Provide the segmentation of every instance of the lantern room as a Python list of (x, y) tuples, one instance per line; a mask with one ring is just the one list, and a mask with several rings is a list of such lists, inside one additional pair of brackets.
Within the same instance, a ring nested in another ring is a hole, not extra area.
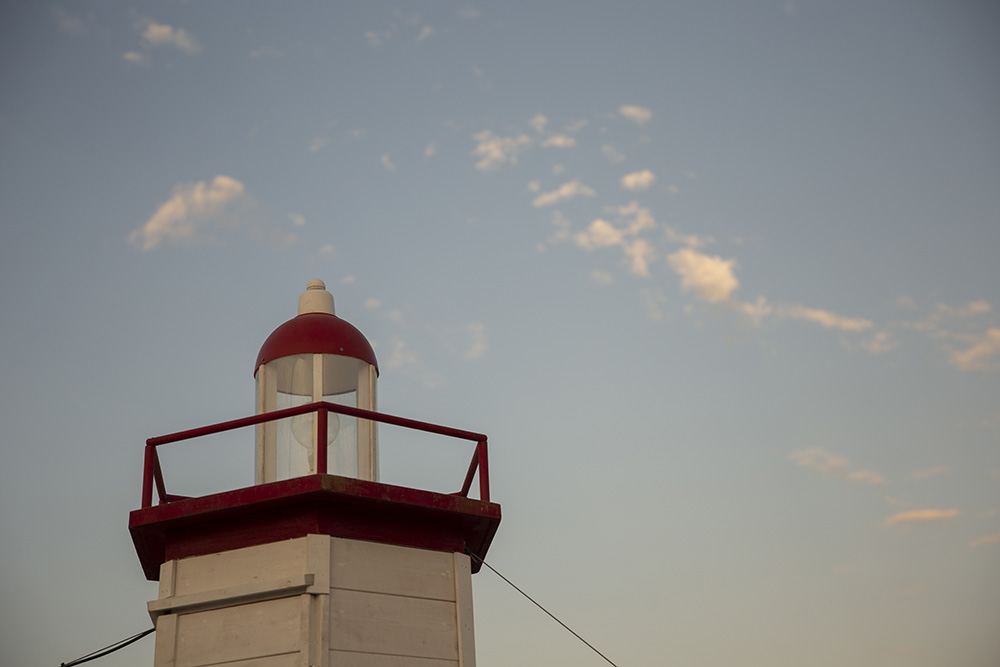
[[(256, 414), (262, 414), (319, 402), (327, 402), (370, 411), (376, 411), (377, 362), (372, 347), (360, 331), (335, 315), (333, 298), (321, 280), (312, 280), (299, 298), (298, 315), (275, 329), (262, 346), (255, 365), (256, 393)], [(256, 483), (260, 484), (323, 472), (370, 481), (378, 481), (378, 466), (376, 424), (371, 420), (330, 412), (321, 420), (319, 412), (310, 412), (287, 419), (265, 422), (256, 426)], [(328, 462), (325, 470), (319, 463), (323, 457)]]

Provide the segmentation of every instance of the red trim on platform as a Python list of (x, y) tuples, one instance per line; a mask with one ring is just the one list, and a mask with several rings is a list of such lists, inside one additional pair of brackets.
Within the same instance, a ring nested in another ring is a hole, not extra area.
[(325, 313), (305, 313), (285, 322), (272, 332), (265, 341), (259, 353), (254, 369), (254, 375), (261, 365), (277, 358), (304, 353), (325, 353), (356, 358), (373, 365), (378, 373), (377, 361), (371, 345), (360, 331), (349, 323), (333, 315)]
[[(500, 508), (498, 504), (463, 497), (331, 475), (316, 474), (140, 509), (130, 513), (129, 529), (147, 580), (159, 580), (159, 565), (168, 560), (212, 553), (299, 537), (309, 534), (320, 534), (450, 552), (463, 552), (467, 549), (484, 559), (500, 522)], [(473, 572), (479, 571), (479, 563), (472, 561)]]

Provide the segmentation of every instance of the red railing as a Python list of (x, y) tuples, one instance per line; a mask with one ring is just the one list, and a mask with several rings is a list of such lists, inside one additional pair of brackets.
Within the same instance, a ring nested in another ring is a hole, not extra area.
[[(317, 431), (321, 436), (319, 442), (326, 440), (328, 413), (332, 412), (444, 436), (477, 442), (477, 446), (461, 489), (457, 494), (467, 498), (478, 470), (480, 499), (489, 503), (489, 482), (487, 448), (487, 439), (485, 435), (348, 406), (325, 402), (317, 402), (304, 405), (270, 412), (152, 438), (146, 440), (142, 492), (142, 508), (151, 507), (154, 485), (160, 505), (187, 498), (167, 493), (157, 451), (158, 446), (219, 433), (313, 412), (317, 413)], [(318, 447), (317, 458), (317, 473), (327, 474), (327, 447)]]

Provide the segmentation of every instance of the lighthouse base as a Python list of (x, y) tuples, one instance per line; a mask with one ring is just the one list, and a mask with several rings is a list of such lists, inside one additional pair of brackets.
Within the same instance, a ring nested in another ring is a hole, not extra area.
[(147, 605), (156, 626), (155, 667), (338, 667), (474, 667), (475, 660), (470, 558), (463, 554), (315, 534), (297, 538), (166, 561), (160, 566), (159, 598)]

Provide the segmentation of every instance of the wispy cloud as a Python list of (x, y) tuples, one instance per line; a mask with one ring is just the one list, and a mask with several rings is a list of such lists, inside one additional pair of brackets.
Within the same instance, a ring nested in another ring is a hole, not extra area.
[(472, 154), (479, 159), (474, 166), (478, 169), (487, 171), (496, 169), (505, 164), (516, 164), (518, 154), (531, 146), (533, 140), (527, 135), (522, 133), (515, 136), (504, 137), (496, 135), (489, 129), (474, 135), (477, 144)]
[(812, 322), (826, 328), (855, 332), (863, 331), (872, 327), (873, 323), (867, 319), (852, 317), (845, 317), (825, 310), (797, 305), (786, 305), (778, 308), (777, 313), (781, 317), (793, 319), (799, 319)]
[(315, 153), (320, 151), (329, 143), (330, 139), (328, 135), (323, 134), (312, 139), (307, 150), (311, 153)]
[(867, 469), (863, 469), (849, 472), (846, 477), (851, 481), (857, 481), (866, 482), (873, 485), (882, 484), (885, 480), (881, 474)]
[(907, 477), (911, 480), (917, 481), (948, 473), (952, 471), (952, 466), (942, 465), (918, 471), (913, 472)]
[(614, 277), (609, 272), (601, 270), (592, 270), (589, 277), (595, 282), (602, 285), (609, 285), (614, 283)]
[(165, 241), (175, 245), (196, 245), (208, 242), (218, 242), (213, 232), (232, 230), (241, 232), (256, 240), (275, 247), (287, 246), (295, 237), (277, 228), (266, 225), (255, 211), (255, 204), (240, 181), (225, 175), (218, 175), (210, 182), (183, 183), (175, 186), (169, 199), (160, 206), (144, 225), (130, 233), (129, 242), (144, 251), (151, 251)]
[(479, 359), (486, 353), (488, 346), (485, 329), (485, 325), (481, 323), (473, 323), (466, 326), (470, 338), (470, 343), (463, 357), (468, 360), (474, 360)]
[(989, 535), (981, 537), (969, 542), (969, 547), (976, 547), (988, 544), (995, 544), (1000, 543), (1000, 533), (996, 533), (998, 534)]
[(619, 245), (623, 243), (624, 239), (624, 235), (622, 231), (607, 221), (602, 219), (595, 219), (585, 230), (576, 234), (574, 238), (577, 245), (586, 250), (591, 250)]
[(814, 447), (790, 453), (789, 458), (797, 464), (807, 468), (825, 477), (843, 479), (877, 485), (885, 482), (884, 477), (879, 473), (865, 469), (850, 471), (850, 461), (843, 457), (837, 456), (823, 449)]
[(896, 348), (898, 343), (894, 336), (889, 331), (879, 331), (866, 340), (859, 343), (861, 348), (874, 355), (886, 353)]
[(315, 258), (321, 261), (327, 261), (333, 258), (336, 253), (335, 245), (330, 242), (319, 247), (315, 254)]
[(620, 115), (640, 125), (646, 123), (652, 118), (652, 112), (649, 108), (633, 105), (621, 105), (618, 111)]
[(56, 20), (59, 30), (69, 34), (82, 35), (88, 32), (87, 26), (84, 20), (67, 12), (59, 7), (52, 7), (52, 14)]
[(396, 167), (395, 165), (387, 154), (383, 154), (380, 159), (380, 163), (386, 170), (391, 171), (395, 171)]
[(949, 509), (945, 510), (933, 509), (919, 509), (900, 512), (889, 517), (883, 522), (883, 526), (887, 526), (904, 523), (916, 523), (932, 521), (939, 521), (954, 518), (960, 514), (959, 509)]
[(576, 146), (576, 142), (575, 138), (569, 135), (561, 134), (555, 134), (545, 139), (540, 145), (544, 148), (552, 147), (557, 148), (571, 148)]
[(611, 144), (606, 144), (601, 147), (601, 152), (611, 163), (616, 164), (625, 160), (625, 156), (621, 153)]
[(660, 288), (645, 288), (640, 291), (640, 296), (643, 304), (646, 317), (654, 321), (661, 321), (664, 317), (663, 306), (669, 301)]
[(789, 458), (799, 465), (808, 468), (825, 477), (839, 477), (844, 475), (850, 463), (848, 459), (834, 455), (820, 448), (809, 448), (789, 454)]
[(693, 291), (701, 298), (710, 303), (723, 303), (729, 300), (739, 286), (739, 282), (734, 273), (736, 263), (734, 259), (724, 259), (718, 256), (705, 254), (687, 246), (667, 256), (667, 261), (669, 265), (681, 279), (681, 288), (687, 291)]
[(388, 370), (394, 370), (399, 369), (405, 366), (417, 364), (417, 360), (415, 355), (404, 341), (400, 340), (395, 340), (389, 355), (384, 363), (384, 367)]
[(570, 199), (578, 196), (591, 197), (595, 196), (595, 191), (591, 188), (583, 184), (578, 179), (564, 183), (556, 190), (539, 194), (532, 202), (533, 207), (542, 207), (552, 205), (564, 200)]
[[(990, 313), (992, 309), (991, 305), (984, 299), (972, 300), (964, 305), (956, 307), (941, 303), (936, 303), (933, 311), (923, 319), (903, 322), (903, 327), (930, 333), (939, 332), (947, 323), (957, 320), (966, 320)], [(901, 297), (897, 300), (897, 304), (911, 310), (916, 308), (916, 304), (909, 297)]]
[(138, 51), (127, 51), (122, 56), (123, 60), (135, 65), (144, 65), (148, 63), (148, 56)]
[(548, 118), (544, 114), (538, 113), (528, 121), (530, 126), (538, 133), (541, 134), (545, 129), (548, 123)]
[(142, 39), (147, 45), (155, 47), (166, 46), (174, 47), (186, 54), (193, 55), (201, 51), (201, 47), (195, 38), (182, 28), (175, 28), (169, 25), (159, 23), (145, 18), (136, 25), (142, 32)]
[(991, 328), (981, 335), (966, 337), (970, 342), (970, 346), (963, 350), (954, 350), (951, 354), (951, 362), (957, 369), (968, 372), (975, 371), (993, 371), (1000, 367), (996, 358), (1000, 355), (1000, 328)]
[(622, 177), (621, 184), (623, 188), (634, 191), (647, 189), (655, 182), (656, 178), (652, 171), (647, 169), (630, 173)]
[(616, 225), (602, 218), (594, 219), (587, 228), (573, 236), (574, 243), (585, 251), (618, 246), (622, 249), (628, 264), (629, 271), (635, 275), (643, 277), (650, 277), (649, 264), (656, 255), (655, 249), (645, 238), (638, 238), (640, 233), (655, 226), (655, 222), (648, 210), (633, 202), (628, 205), (617, 207), (606, 207), (604, 211), (616, 214)]

